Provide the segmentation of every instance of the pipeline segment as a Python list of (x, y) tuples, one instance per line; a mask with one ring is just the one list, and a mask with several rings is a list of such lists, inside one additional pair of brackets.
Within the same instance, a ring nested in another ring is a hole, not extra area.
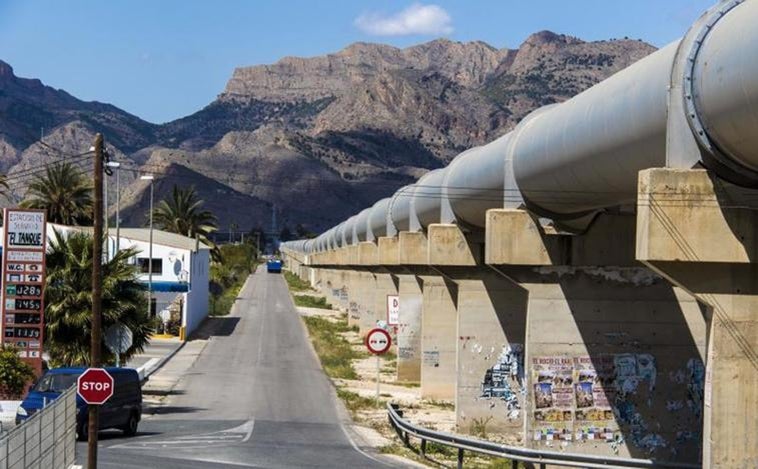
[[(403, 188), (352, 218), (353, 236), (345, 236), (345, 243), (351, 244), (402, 231), (424, 230), (432, 223), (458, 223), (470, 229), (483, 228), (487, 209), (522, 206), (538, 215), (560, 221), (578, 220), (602, 209), (635, 203), (638, 172), (646, 168), (667, 166), (668, 122), (672, 99), (681, 99), (692, 134), (701, 153), (695, 160), (724, 179), (739, 185), (758, 187), (758, 27), (758, 0), (721, 1), (702, 16), (681, 40), (668, 45), (565, 102), (535, 110), (512, 131), (490, 143), (461, 153), (448, 167), (429, 172), (415, 184)], [(317, 239), (309, 249), (317, 251), (330, 248), (331, 229)], [(682, 84), (683, 96), (671, 96), (673, 84)]]

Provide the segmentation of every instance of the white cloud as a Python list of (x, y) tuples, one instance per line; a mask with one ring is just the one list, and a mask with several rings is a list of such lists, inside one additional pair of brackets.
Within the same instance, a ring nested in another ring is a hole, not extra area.
[(426, 5), (415, 3), (399, 12), (391, 15), (376, 12), (361, 14), (353, 23), (362, 31), (368, 34), (382, 36), (427, 35), (445, 35), (453, 33), (452, 20), (448, 12), (438, 5)]

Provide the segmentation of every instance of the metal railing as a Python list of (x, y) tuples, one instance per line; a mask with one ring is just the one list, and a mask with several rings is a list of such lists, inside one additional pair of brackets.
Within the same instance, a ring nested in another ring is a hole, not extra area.
[(518, 461), (533, 464), (542, 469), (549, 465), (569, 467), (596, 468), (643, 468), (698, 469), (702, 466), (695, 464), (655, 461), (648, 459), (624, 458), (560, 452), (509, 446), (471, 438), (465, 436), (440, 432), (413, 425), (403, 418), (403, 413), (396, 404), (389, 403), (387, 407), (389, 421), (405, 444), (410, 447), (409, 437), (413, 436), (420, 440), (420, 451), (425, 457), (427, 442), (433, 442), (457, 449), (457, 464), (459, 469), (463, 467), (464, 452), (468, 451), (484, 455), (507, 458), (511, 460), (514, 469), (518, 467)]
[(47, 407), (37, 412), (24, 422), (3, 435), (0, 439), (0, 469), (52, 468), (51, 469), (67, 468), (75, 462), (76, 389), (72, 387)]

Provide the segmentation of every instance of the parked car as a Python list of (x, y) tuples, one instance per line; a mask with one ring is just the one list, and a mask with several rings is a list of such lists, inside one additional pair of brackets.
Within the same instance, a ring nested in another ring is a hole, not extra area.
[[(105, 368), (114, 380), (114, 392), (110, 399), (100, 407), (99, 430), (113, 428), (121, 429), (127, 437), (135, 435), (142, 415), (142, 395), (139, 375), (135, 369), (129, 368)], [(44, 374), (35, 384), (19, 407), (16, 416), (16, 425), (29, 418), (35, 413), (51, 403), (72, 386), (76, 386), (77, 378), (87, 369), (82, 367), (53, 368)], [(87, 440), (88, 406), (77, 394), (76, 402), (77, 410), (77, 420), (76, 433), (79, 440)]]

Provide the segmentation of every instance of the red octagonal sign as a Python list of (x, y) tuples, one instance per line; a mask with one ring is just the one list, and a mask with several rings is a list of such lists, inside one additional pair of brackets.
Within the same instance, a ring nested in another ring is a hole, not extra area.
[(77, 384), (77, 393), (87, 404), (94, 405), (99, 405), (104, 403), (113, 395), (114, 389), (114, 382), (113, 378), (105, 369), (99, 368), (89, 368), (83, 374), (78, 377)]

